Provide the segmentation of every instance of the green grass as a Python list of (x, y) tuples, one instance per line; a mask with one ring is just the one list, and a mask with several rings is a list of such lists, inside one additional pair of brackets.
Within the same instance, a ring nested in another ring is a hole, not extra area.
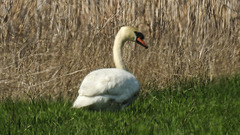
[(83, 109), (71, 109), (72, 103), (68, 101), (58, 100), (59, 101), (34, 100), (31, 102), (6, 100), (0, 103), (0, 135), (11, 134), (74, 134), (144, 134), (142, 135), (151, 134), (240, 134), (240, 76), (239, 76), (218, 79), (210, 83), (197, 83), (194, 81), (183, 84), (177, 88), (168, 89), (163, 91), (158, 91), (153, 87), (146, 89), (148, 94), (145, 97), (141, 96), (130, 106), (124, 110), (119, 112), (113, 112), (107, 111), (103, 112), (90, 111)]

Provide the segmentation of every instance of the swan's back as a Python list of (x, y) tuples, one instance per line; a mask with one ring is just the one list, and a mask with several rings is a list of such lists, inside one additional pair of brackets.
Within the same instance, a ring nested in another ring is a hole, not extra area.
[(123, 108), (130, 104), (136, 97), (140, 87), (138, 82), (134, 75), (127, 71), (121, 69), (113, 68), (105, 68), (107, 69), (102, 69), (93, 71), (88, 74), (84, 79), (82, 83), (78, 92), (79, 92), (79, 96), (75, 102), (73, 106), (79, 108), (81, 107), (90, 106), (94, 109), (100, 109), (111, 108), (110, 105), (113, 108)]

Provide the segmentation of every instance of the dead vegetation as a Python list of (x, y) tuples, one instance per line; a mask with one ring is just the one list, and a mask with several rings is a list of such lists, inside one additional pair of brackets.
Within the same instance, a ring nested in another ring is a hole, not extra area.
[(22, 98), (20, 99), (35, 98), (45, 96), (59, 97), (60, 96), (71, 99), (75, 97), (82, 80), (86, 74), (93, 70), (101, 68), (114, 67), (112, 60), (112, 46), (115, 34), (122, 25), (131, 25), (139, 28), (145, 35), (145, 40), (150, 47), (146, 50), (139, 46), (129, 42), (125, 47), (124, 57), (128, 67), (135, 74), (142, 84), (150, 83), (154, 82), (161, 87), (175, 81), (186, 80), (193, 78), (204, 77), (210, 78), (221, 75), (238, 72), (240, 69), (240, 2), (237, 0), (200, 0), (196, 1), (190, 0), (137, 0), (121, 1), (105, 0), (101, 1), (89, 0), (74, 0), (70, 1), (66, 0), (37, 0), (33, 1), (25, 0), (2, 0), (0, 4), (0, 93), (0, 99), (13, 98)]

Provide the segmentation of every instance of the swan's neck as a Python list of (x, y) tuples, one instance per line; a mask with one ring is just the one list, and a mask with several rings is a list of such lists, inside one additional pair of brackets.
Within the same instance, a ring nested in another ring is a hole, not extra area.
[(114, 61), (116, 68), (120, 69), (127, 70), (127, 69), (124, 63), (122, 56), (122, 51), (123, 45), (125, 42), (124, 38), (123, 40), (121, 36), (122, 35), (117, 34), (115, 38), (113, 49), (113, 55)]

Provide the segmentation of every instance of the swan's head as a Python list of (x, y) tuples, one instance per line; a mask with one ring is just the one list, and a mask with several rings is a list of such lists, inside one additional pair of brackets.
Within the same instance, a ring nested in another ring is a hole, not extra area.
[(121, 27), (121, 28), (118, 33), (117, 36), (119, 36), (123, 39), (124, 43), (126, 41), (132, 41), (137, 43), (141, 45), (147, 49), (148, 47), (144, 41), (143, 42), (144, 36), (144, 35), (135, 28), (131, 26), (125, 26)]

